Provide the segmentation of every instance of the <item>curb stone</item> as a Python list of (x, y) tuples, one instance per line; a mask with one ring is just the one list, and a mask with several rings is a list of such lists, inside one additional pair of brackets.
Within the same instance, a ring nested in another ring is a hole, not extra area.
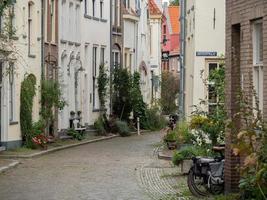
[(7, 165), (8, 166), (0, 167), (0, 174), (10, 169), (15, 167), (21, 163), (18, 161), (11, 161), (13, 162)]
[(17, 158), (28, 159), (37, 157), (51, 153), (62, 150), (66, 149), (83, 145), (91, 143), (93, 143), (101, 141), (108, 140), (113, 138), (120, 137), (117, 135), (111, 135), (113, 136), (104, 137), (96, 139), (86, 141), (74, 144), (66, 145), (67, 146), (58, 147), (35, 153), (27, 155), (0, 155), (0, 158)]

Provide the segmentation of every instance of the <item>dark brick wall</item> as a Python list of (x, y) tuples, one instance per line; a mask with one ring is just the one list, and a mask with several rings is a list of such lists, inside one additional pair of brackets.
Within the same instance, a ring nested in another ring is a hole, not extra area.
[[(264, 85), (267, 85), (267, 72), (266, 68), (267, 58), (267, 0), (226, 0), (226, 98), (226, 106), (229, 119), (233, 119), (234, 114), (238, 111), (237, 96), (242, 86), (243, 91), (247, 94), (253, 94), (251, 86), (253, 79), (253, 56), (252, 31), (251, 22), (256, 19), (263, 18), (263, 32), (264, 36), (263, 41), (264, 45), (263, 49), (264, 53)], [(233, 134), (235, 134), (233, 130), (228, 130), (226, 134), (226, 152), (225, 175), (226, 185), (225, 183), (226, 192), (234, 192), (238, 190), (239, 173), (237, 168), (240, 163), (240, 159), (232, 154), (232, 144), (234, 143)], [(264, 87), (264, 105), (263, 110), (264, 118), (267, 119), (267, 87)], [(235, 122), (236, 126), (241, 126), (241, 122), (237, 119)], [(251, 95), (250, 101), (252, 105), (252, 95)]]

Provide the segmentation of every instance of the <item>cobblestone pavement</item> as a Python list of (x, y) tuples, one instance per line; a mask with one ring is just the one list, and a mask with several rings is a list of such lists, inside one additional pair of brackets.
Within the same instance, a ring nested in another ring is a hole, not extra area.
[(110, 140), (86, 145), (54, 153), (30, 160), (25, 160), (17, 167), (0, 175), (0, 199), (7, 200), (129, 200), (172, 199), (178, 193), (175, 188), (176, 180), (169, 175), (176, 172), (175, 168), (171, 167), (168, 162), (158, 160), (153, 153), (156, 144), (160, 138), (160, 134), (154, 133), (141, 136), (135, 136), (124, 138), (117, 138)]

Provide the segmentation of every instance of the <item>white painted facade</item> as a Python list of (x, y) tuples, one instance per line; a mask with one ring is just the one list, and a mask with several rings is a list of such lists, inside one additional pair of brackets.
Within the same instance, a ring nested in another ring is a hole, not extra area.
[[(97, 79), (99, 71), (99, 66), (103, 61), (108, 70), (110, 59), (110, 1), (106, 0), (100, 1), (95, 1), (93, 6), (93, 1), (67, 0), (61, 0), (59, 7), (59, 42), (59, 63), (60, 68), (59, 79), (62, 90), (63, 96), (67, 103), (67, 105), (59, 114), (59, 129), (65, 129), (69, 128), (70, 111), (74, 111), (77, 115), (77, 111), (81, 111), (82, 123), (85, 125), (92, 125), (98, 117), (100, 109), (99, 100), (97, 92)], [(107, 108), (109, 107), (107, 102)]]
[[(186, 3), (186, 20), (187, 24), (186, 35), (186, 41), (185, 70), (185, 113), (186, 117), (190, 116), (193, 110), (193, 105), (199, 105), (200, 99), (206, 99), (208, 94), (205, 86), (201, 77), (201, 71), (203, 71), (203, 74), (206, 78), (208, 75), (209, 63), (219, 63), (223, 54), (224, 56), (225, 50), (225, 0), (187, 0)], [(207, 52), (216, 52), (217, 56), (197, 56), (197, 52), (203, 54), (207, 54)]]
[[(20, 93), (21, 83), (27, 74), (34, 74), (37, 80), (36, 93), (33, 104), (33, 121), (37, 121), (39, 118), (40, 87), (41, 69), (41, 1), (34, 0), (30, 1), (26, 0), (20, 0), (15, 3), (13, 12), (14, 16), (12, 20), (13, 27), (15, 31), (13, 37), (13, 41), (11, 46), (7, 45), (5, 47), (1, 46), (0, 49), (7, 49), (11, 47), (12, 53), (11, 59), (6, 60), (4, 56), (0, 54), (0, 65), (2, 73), (0, 84), (1, 103), (0, 104), (1, 110), (0, 114), (1, 114), (0, 142), (9, 149), (17, 147), (20, 145), (22, 140), (20, 128)], [(12, 62), (14, 71), (12, 74), (6, 70), (11, 66)]]
[[(126, 2), (126, 6), (124, 6), (126, 10), (123, 16), (123, 32), (124, 36), (123, 59), (124, 67), (128, 68), (132, 73), (136, 71), (140, 72), (141, 78), (141, 89), (145, 103), (150, 105), (152, 101), (152, 82), (151, 78), (150, 57), (150, 30), (148, 10), (148, 0), (131, 0)], [(129, 1), (129, 6), (127, 5)]]
[(154, 82), (156, 83), (152, 85), (154, 85), (153, 88), (153, 94), (155, 99), (158, 100), (161, 98), (160, 85), (156, 85), (160, 82), (157, 82), (158, 77), (160, 81), (161, 77), (161, 25), (162, 15), (150, 15), (150, 24), (149, 22), (150, 28), (150, 61), (151, 71), (153, 71), (154, 76), (157, 77)]
[(149, 19), (149, 15), (148, 0), (139, 0), (140, 18), (138, 25), (138, 37), (137, 58), (137, 62), (141, 76), (141, 88), (145, 104), (146, 102), (149, 106), (152, 102), (152, 75), (150, 65), (150, 32)]

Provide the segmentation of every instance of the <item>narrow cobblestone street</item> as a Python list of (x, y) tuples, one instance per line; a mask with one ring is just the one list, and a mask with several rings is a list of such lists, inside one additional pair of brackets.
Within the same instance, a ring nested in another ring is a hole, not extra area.
[[(117, 138), (102, 142), (86, 145), (71, 149), (62, 151), (31, 160), (24, 160), (18, 167), (0, 175), (0, 199), (11, 200), (107, 200), (144, 200), (152, 198), (155, 199), (155, 195), (160, 194), (160, 189), (150, 176), (149, 173), (153, 173), (153, 170), (148, 170), (150, 165), (155, 165), (155, 144), (159, 142), (160, 138), (159, 133), (153, 133), (140, 136), (134, 136), (126, 138)], [(148, 185), (155, 184), (156, 191)], [(165, 192), (172, 191), (164, 185)], [(156, 173), (155, 177), (160, 177)], [(148, 196), (149, 192), (153, 194)]]

